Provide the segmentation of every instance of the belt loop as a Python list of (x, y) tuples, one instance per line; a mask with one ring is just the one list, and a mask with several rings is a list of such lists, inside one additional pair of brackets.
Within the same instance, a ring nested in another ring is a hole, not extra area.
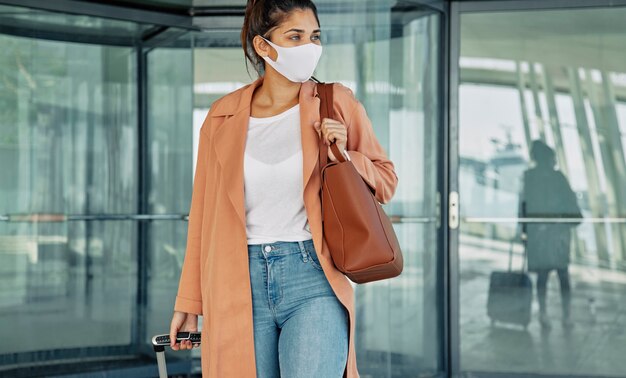
[(304, 262), (306, 262), (308, 261), (308, 257), (305, 246), (304, 245), (303, 241), (298, 241), (298, 243)]

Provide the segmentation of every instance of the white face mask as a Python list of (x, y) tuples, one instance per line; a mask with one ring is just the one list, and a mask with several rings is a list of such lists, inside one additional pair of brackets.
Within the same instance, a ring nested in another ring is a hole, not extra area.
[(314, 43), (310, 43), (288, 48), (279, 46), (262, 37), (266, 41), (275, 48), (278, 54), (277, 60), (275, 61), (268, 57), (263, 57), (264, 60), (277, 71), (289, 80), (295, 82), (305, 82), (310, 78), (314, 71), (321, 56), (322, 50), (322, 46)]

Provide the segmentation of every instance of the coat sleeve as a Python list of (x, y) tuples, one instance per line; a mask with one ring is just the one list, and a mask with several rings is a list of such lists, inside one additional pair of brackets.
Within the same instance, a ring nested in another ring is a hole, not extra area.
[[(207, 150), (210, 142), (208, 134), (207, 127), (203, 124), (200, 130), (196, 168), (194, 177), (191, 202), (189, 213), (187, 240), (186, 250), (180, 278), (177, 296), (175, 301), (174, 310), (177, 311), (202, 315), (201, 274), (200, 268), (201, 266), (201, 231), (206, 180), (207, 160)], [(207, 116), (205, 123), (209, 120), (210, 116)]]
[(346, 101), (353, 104), (345, 120), (347, 131), (347, 143), (346, 150), (352, 162), (356, 169), (370, 187), (374, 189), (375, 198), (382, 204), (388, 203), (396, 191), (398, 179), (393, 162), (386, 155), (375, 134), (370, 120), (362, 103), (356, 99), (350, 89), (340, 84), (338, 92), (340, 101)]

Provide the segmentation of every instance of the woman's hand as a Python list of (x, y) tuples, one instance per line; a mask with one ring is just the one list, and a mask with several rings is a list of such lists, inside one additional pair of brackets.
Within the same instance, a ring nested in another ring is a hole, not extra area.
[(324, 143), (329, 146), (328, 149), (328, 156), (330, 160), (334, 162), (337, 161), (329, 145), (334, 141), (341, 152), (343, 152), (347, 145), (347, 129), (343, 124), (335, 120), (328, 118), (324, 118), (321, 123), (319, 121), (315, 122), (314, 126), (319, 136), (324, 138)]
[(198, 315), (184, 312), (174, 311), (171, 323), (170, 330), (170, 339), (171, 341), (170, 345), (173, 350), (181, 350), (192, 349), (193, 347), (197, 347), (200, 345), (192, 345), (191, 340), (187, 340), (181, 341), (178, 345), (176, 342), (176, 336), (179, 331), (197, 332), (198, 328)]

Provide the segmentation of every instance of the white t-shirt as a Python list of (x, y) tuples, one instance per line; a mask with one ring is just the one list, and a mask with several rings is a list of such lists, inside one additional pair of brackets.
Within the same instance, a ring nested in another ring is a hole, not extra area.
[(250, 117), (244, 155), (244, 184), (246, 215), (246, 224), (248, 244), (268, 243), (278, 241), (300, 241), (312, 238), (303, 199), (303, 164), (299, 104), (277, 115), (262, 118)]

